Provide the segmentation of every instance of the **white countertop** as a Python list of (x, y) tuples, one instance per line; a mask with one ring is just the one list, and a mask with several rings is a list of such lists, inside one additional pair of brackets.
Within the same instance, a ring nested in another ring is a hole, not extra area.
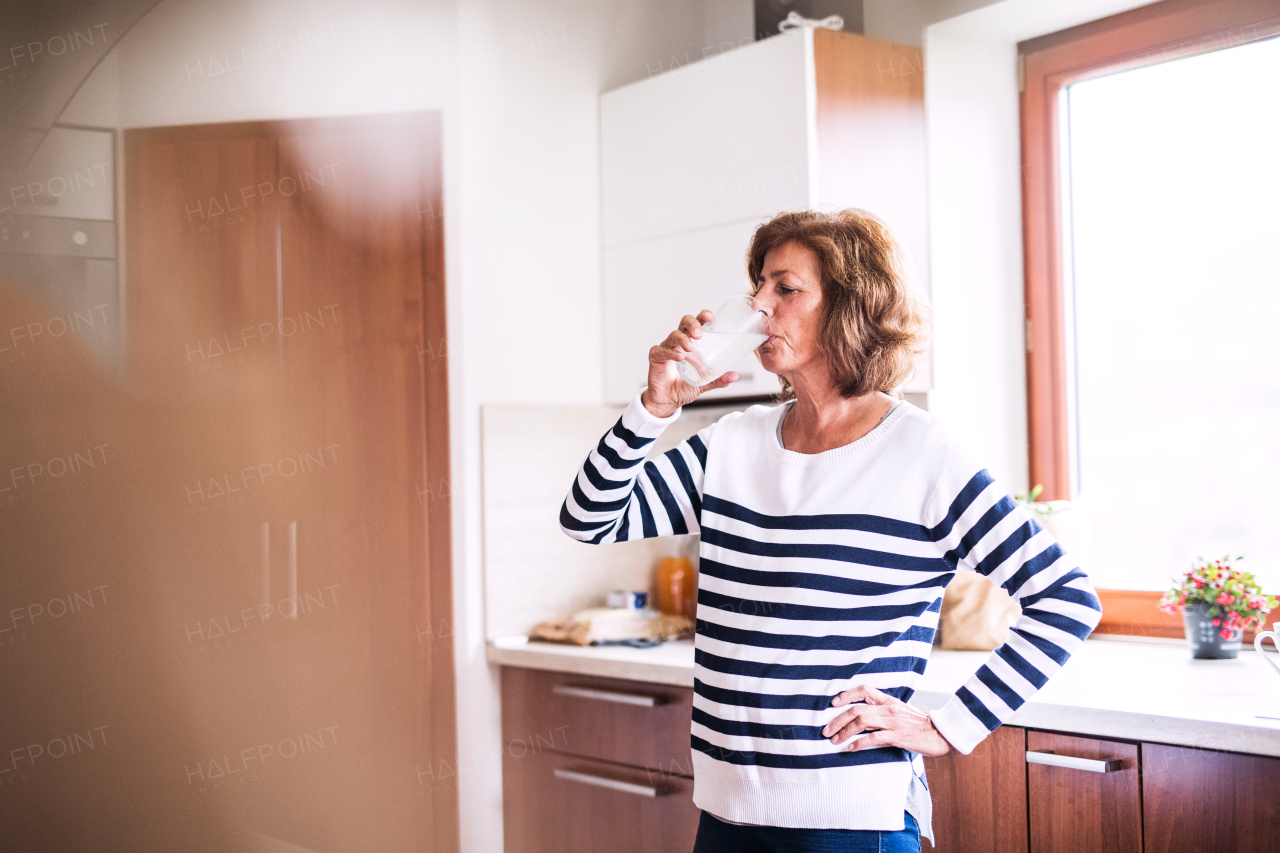
[(487, 649), (487, 659), (490, 664), (556, 671), (583, 675), (624, 679), (692, 688), (694, 681), (694, 653), (692, 641), (677, 641), (646, 649), (617, 646), (601, 646), (587, 647), (541, 642), (530, 642), (524, 645), (509, 647), (490, 642)]
[[(1230, 661), (1193, 660), (1187, 647), (1090, 638), (1051, 681), (1006, 722), (1012, 725), (1097, 736), (1199, 747), (1280, 757), (1280, 676), (1251, 650)], [(577, 647), (535, 642), (516, 647), (489, 645), (486, 659), (493, 664), (643, 681), (687, 687), (693, 687), (693, 642), (676, 642), (649, 649), (618, 647)], [(939, 707), (989, 657), (987, 652), (935, 651), (911, 704), (927, 711)]]

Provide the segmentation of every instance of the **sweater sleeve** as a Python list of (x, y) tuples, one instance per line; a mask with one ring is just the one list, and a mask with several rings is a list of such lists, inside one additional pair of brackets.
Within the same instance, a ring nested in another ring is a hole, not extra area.
[(932, 518), (943, 518), (930, 532), (945, 558), (956, 570), (978, 572), (1006, 590), (1022, 610), (1007, 639), (943, 707), (930, 714), (934, 724), (952, 746), (968, 755), (988, 734), (1004, 722), (1057, 672), (1100, 621), (1102, 607), (1089, 580), (1047, 531), (985, 471), (955, 459), (935, 493)]
[(568, 536), (593, 545), (660, 536), (700, 532), (701, 503), (708, 444), (714, 423), (655, 459), (644, 462), (649, 447), (670, 423), (679, 418), (679, 411), (665, 419), (655, 417), (643, 406), (637, 393), (620, 418), (591, 451), (578, 472), (560, 511), (560, 526)]

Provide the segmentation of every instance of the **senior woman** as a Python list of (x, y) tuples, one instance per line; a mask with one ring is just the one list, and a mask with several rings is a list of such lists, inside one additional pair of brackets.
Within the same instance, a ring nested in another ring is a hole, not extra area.
[[(649, 354), (648, 384), (586, 459), (561, 510), (561, 526), (570, 536), (593, 544), (684, 533), (701, 533), (692, 736), (696, 805), (703, 810), (694, 851), (919, 851), (921, 833), (932, 839), (922, 757), (970, 751), (1046, 682), (1098, 622), (1101, 607), (1088, 580), (1041, 527), (951, 440), (935, 418), (894, 396), (921, 348), (925, 308), (904, 278), (901, 251), (882, 222), (864, 211), (782, 213), (756, 230), (746, 259), (757, 307), (766, 312), (768, 338), (757, 350), (760, 363), (782, 381), (781, 404), (731, 413), (651, 462), (643, 462), (650, 444), (702, 392), (737, 380), (732, 371), (700, 389), (685, 384), (675, 371), (712, 315), (689, 316)], [(906, 704), (927, 664), (944, 588), (957, 571), (979, 572), (1008, 591), (1023, 610), (1008, 639), (942, 708), (927, 715)]]

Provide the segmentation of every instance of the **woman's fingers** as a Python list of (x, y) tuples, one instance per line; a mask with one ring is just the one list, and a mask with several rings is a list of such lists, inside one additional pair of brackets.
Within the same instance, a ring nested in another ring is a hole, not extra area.
[(682, 350), (686, 352), (692, 352), (694, 348), (693, 343), (694, 338), (688, 333), (682, 330), (676, 330), (669, 335), (665, 343), (674, 349)]
[(836, 717), (823, 728), (823, 735), (837, 742), (844, 739), (849, 735), (872, 728), (882, 728), (884, 717), (882, 709), (865, 704), (859, 704)]
[[(854, 751), (881, 746), (896, 746), (930, 756), (946, 754), (950, 750), (950, 746), (925, 713), (874, 688), (860, 687), (840, 694), (831, 704), (839, 704), (842, 697), (847, 701), (850, 695), (860, 697), (863, 701), (843, 712), (824, 727), (822, 733), (834, 743)], [(852, 741), (855, 735), (865, 735)]]
[(663, 343), (651, 348), (650, 353), (650, 360), (655, 362), (676, 361), (684, 361), (687, 352), (692, 351), (691, 339), (679, 332), (672, 332)]
[(647, 386), (642, 394), (641, 403), (653, 414), (660, 417), (667, 417), (685, 404), (693, 401), (704, 392), (727, 386), (739, 378), (736, 372), (728, 372), (713, 382), (700, 387), (692, 387), (682, 380), (670, 364), (684, 361), (689, 353), (694, 351), (694, 341), (703, 335), (702, 325), (710, 320), (713, 314), (709, 311), (703, 311), (697, 317), (686, 315), (681, 321), (678, 328), (669, 334), (663, 342), (649, 349), (649, 368)]
[(664, 343), (650, 348), (649, 359), (652, 364), (660, 364), (670, 361), (679, 361), (683, 359), (683, 355), (678, 351), (669, 346)]
[(735, 371), (729, 371), (712, 382), (697, 388), (700, 394), (707, 391), (725, 387), (740, 379), (739, 374)]
[(951, 750), (951, 746), (925, 716), (924, 722), (906, 720), (900, 721), (900, 725), (866, 730), (866, 734), (846, 744), (845, 748), (851, 751), (887, 746), (899, 747), (929, 757), (935, 757), (947, 754)]
[(883, 692), (878, 689), (864, 684), (861, 688), (869, 704), (882, 705), (900, 703), (900, 700)]
[(691, 315), (685, 315), (681, 320), (677, 327), (677, 332), (689, 338), (696, 338), (701, 337), (702, 333), (701, 328), (702, 324), (698, 319)]
[(693, 338), (700, 338), (703, 333), (702, 327), (713, 319), (713, 312), (708, 310), (704, 310), (695, 317), (691, 315), (685, 315), (677, 327), (679, 331)]
[(850, 738), (869, 730), (860, 718), (846, 725), (838, 731), (830, 738), (831, 742), (838, 745), (843, 744)]
[(839, 736), (843, 731), (843, 729), (853, 723), (857, 716), (857, 710), (851, 710), (842, 713), (826, 724), (822, 730), (822, 735), (836, 741), (840, 739)]
[(842, 713), (824, 727), (823, 735), (830, 738), (835, 742), (840, 742), (850, 735), (869, 729), (880, 729), (887, 728), (897, 706), (904, 704), (895, 698), (875, 688), (864, 685), (860, 685), (840, 693), (832, 699), (831, 706), (837, 707), (853, 703), (859, 703), (856, 707)]
[(689, 315), (683, 317), (677, 329), (669, 334), (662, 343), (650, 348), (648, 386), (642, 396), (642, 403), (655, 415), (666, 416), (684, 404), (692, 401), (706, 391), (725, 387), (738, 379), (739, 375), (734, 371), (727, 372), (712, 382), (700, 387), (691, 387), (678, 376), (678, 372), (671, 368), (670, 363), (684, 361), (695, 348), (693, 342), (703, 335), (702, 325), (712, 319), (712, 311), (703, 311), (696, 317)]
[(894, 733), (887, 730), (879, 730), (871, 732), (849, 744), (848, 750), (852, 752), (862, 749), (874, 748), (884, 746), (894, 746), (899, 744), (894, 742), (896, 739)]

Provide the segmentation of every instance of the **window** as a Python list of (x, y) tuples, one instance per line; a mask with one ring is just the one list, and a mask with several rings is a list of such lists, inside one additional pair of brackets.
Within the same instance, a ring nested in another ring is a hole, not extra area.
[(1064, 285), (1071, 492), (1088, 521), (1089, 566), (1100, 586), (1160, 590), (1196, 556), (1246, 555), (1245, 567), (1270, 591), (1280, 591), (1280, 348), (1280, 110), (1280, 37), (1073, 84), (1063, 98), (1065, 197)]
[[(1212, 3), (1170, 0), (1024, 44), (1023, 145), (1028, 331), (1028, 368), (1032, 481), (1044, 483), (1048, 497), (1071, 497), (1076, 504), (1072, 543), (1100, 588), (1153, 591), (1125, 598), (1142, 606), (1197, 556), (1246, 555), (1241, 567), (1256, 574), (1266, 590), (1280, 593), (1280, 429), (1280, 278), (1280, 112), (1280, 21), (1274, 5), (1240, 0)], [(1147, 632), (1181, 634), (1151, 613)]]

